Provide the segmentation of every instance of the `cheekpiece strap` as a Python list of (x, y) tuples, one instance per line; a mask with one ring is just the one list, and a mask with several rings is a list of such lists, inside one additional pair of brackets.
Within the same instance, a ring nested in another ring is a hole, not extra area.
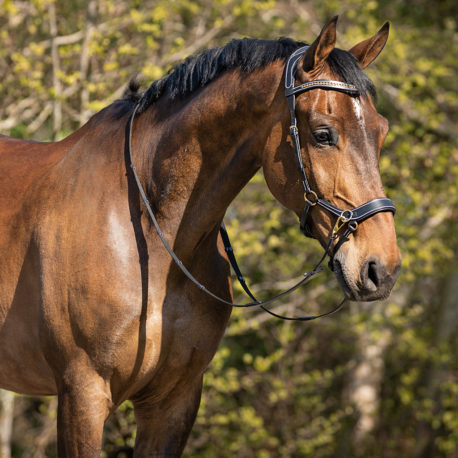
[(294, 87), (295, 80), (295, 76), (297, 63), (304, 53), (309, 47), (308, 45), (300, 48), (295, 51), (288, 59), (285, 71), (285, 88), (286, 90), (290, 89)]

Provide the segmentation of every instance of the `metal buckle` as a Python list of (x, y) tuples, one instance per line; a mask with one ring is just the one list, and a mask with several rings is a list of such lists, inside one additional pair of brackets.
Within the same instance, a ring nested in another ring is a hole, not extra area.
[(310, 191), (304, 193), (304, 199), (306, 203), (310, 206), (314, 206), (316, 205), (318, 201), (318, 197), (316, 193), (314, 191), (310, 190)]
[(336, 238), (337, 234), (342, 227), (350, 221), (353, 215), (351, 210), (344, 210), (339, 217), (338, 217), (334, 227), (332, 230), (331, 234), (331, 238)]
[(350, 221), (348, 224), (348, 229), (352, 232), (353, 232), (357, 229), (358, 225), (358, 222), (356, 221)]
[(298, 129), (297, 125), (290, 125), (290, 135), (298, 135), (299, 132)]

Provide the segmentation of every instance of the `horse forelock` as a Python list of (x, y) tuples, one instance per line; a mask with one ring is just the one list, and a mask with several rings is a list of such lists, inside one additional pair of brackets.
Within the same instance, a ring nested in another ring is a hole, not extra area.
[[(171, 100), (180, 99), (207, 85), (223, 73), (233, 69), (238, 69), (243, 72), (250, 73), (257, 69), (264, 67), (276, 60), (285, 59), (305, 43), (282, 37), (278, 40), (245, 39), (235, 39), (224, 46), (210, 49), (189, 57), (169, 71), (164, 77), (152, 83), (146, 91), (140, 92), (140, 85), (135, 78), (131, 80), (123, 98), (130, 102), (139, 104), (138, 113), (143, 112), (153, 103), (166, 93)], [(335, 48), (329, 56), (327, 61), (331, 69), (342, 81), (355, 85), (362, 94), (369, 93), (375, 98), (376, 92), (373, 83), (360, 67), (356, 59), (348, 52)]]

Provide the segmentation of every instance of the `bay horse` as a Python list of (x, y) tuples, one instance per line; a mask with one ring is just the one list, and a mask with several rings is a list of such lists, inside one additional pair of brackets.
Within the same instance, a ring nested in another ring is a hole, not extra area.
[[(124, 400), (132, 400), (137, 424), (135, 456), (180, 456), (199, 407), (204, 370), (212, 359), (225, 330), (232, 309), (195, 286), (169, 256), (142, 202), (134, 170), (165, 238), (188, 271), (219, 297), (232, 301), (229, 264), (218, 230), (228, 205), (261, 166), (268, 186), (277, 200), (299, 216), (306, 214), (307, 231), (324, 246), (332, 229), (349, 221), (352, 209), (386, 201), (377, 164), (389, 123), (374, 109), (375, 88), (363, 70), (378, 56), (388, 38), (388, 23), (372, 37), (345, 51), (335, 48), (337, 18), (332, 19), (309, 47), (289, 39), (271, 40), (241, 39), (189, 58), (141, 94), (135, 87), (130, 94), (94, 115), (87, 124), (63, 140), (49, 144), (0, 136), (0, 387), (29, 395), (58, 395), (58, 452), (61, 457), (94, 457), (100, 455), (104, 421)], [(332, 259), (332, 267), (347, 298), (351, 300), (371, 301), (388, 297), (400, 268), (392, 208), (372, 212), (345, 241)], [(285, 99), (285, 62), (295, 52), (292, 108)], [(304, 196), (303, 182), (293, 152), (296, 144), (309, 187)], [(131, 149), (135, 170), (129, 166), (126, 126), (131, 120)], [(351, 209), (337, 217), (331, 207)]]

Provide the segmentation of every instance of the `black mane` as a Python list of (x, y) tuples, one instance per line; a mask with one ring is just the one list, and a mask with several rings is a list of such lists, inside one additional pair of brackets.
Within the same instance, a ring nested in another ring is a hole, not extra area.
[[(206, 50), (195, 56), (190, 56), (170, 71), (166, 76), (152, 83), (150, 87), (143, 93), (138, 93), (139, 87), (138, 82), (132, 81), (123, 99), (139, 104), (138, 112), (143, 112), (166, 92), (171, 100), (181, 98), (206, 85), (226, 71), (237, 68), (243, 72), (250, 73), (257, 69), (261, 68), (278, 59), (285, 59), (304, 44), (287, 38), (282, 38), (276, 41), (261, 40), (244, 38), (240, 40), (235, 39), (222, 47)], [(374, 98), (376, 95), (375, 86), (359, 66), (357, 61), (350, 53), (335, 48), (327, 59), (332, 71), (345, 82), (356, 85), (362, 94), (369, 92)]]

